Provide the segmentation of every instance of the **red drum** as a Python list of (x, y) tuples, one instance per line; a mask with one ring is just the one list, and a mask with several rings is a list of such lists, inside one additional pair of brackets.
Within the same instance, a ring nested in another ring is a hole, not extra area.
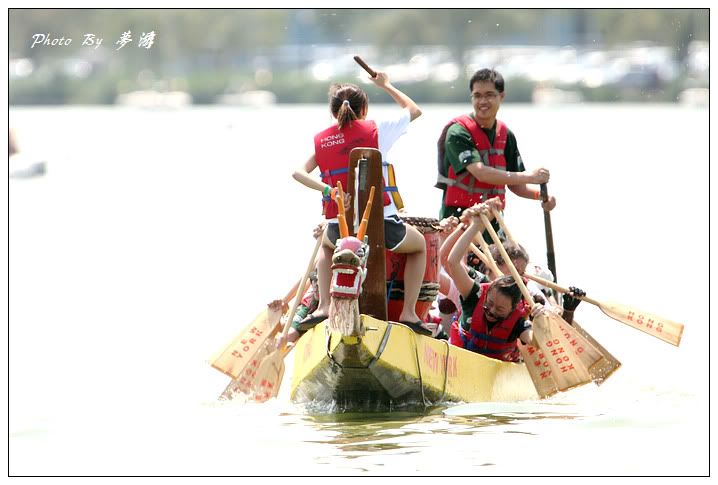
[[(439, 286), (439, 270), (440, 228), (438, 219), (415, 217), (402, 217), (403, 221), (419, 230), (424, 236), (426, 244), (426, 268), (416, 307), (416, 313), (423, 321), (427, 315), (438, 294)], [(404, 268), (406, 260), (406, 255), (386, 251), (386, 270), (388, 301), (388, 321), (398, 321), (403, 306), (404, 294)]]

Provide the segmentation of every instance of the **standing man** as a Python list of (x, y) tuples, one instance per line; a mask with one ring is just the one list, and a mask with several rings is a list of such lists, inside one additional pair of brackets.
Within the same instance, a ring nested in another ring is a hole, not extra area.
[[(503, 76), (493, 69), (481, 69), (472, 76), (469, 84), (473, 109), (473, 113), (459, 116), (450, 121), (443, 130), (438, 143), (438, 158), (439, 172), (436, 187), (443, 189), (440, 219), (452, 216), (460, 216), (464, 209), (498, 196), (505, 207), (505, 190), (506, 186), (519, 197), (540, 200), (539, 186), (530, 187), (526, 184), (539, 184), (549, 182), (549, 170), (541, 167), (526, 173), (518, 148), (515, 136), (502, 121), (496, 119), (496, 115), (505, 95)], [(552, 210), (557, 202), (552, 195), (542, 206), (546, 211)]]

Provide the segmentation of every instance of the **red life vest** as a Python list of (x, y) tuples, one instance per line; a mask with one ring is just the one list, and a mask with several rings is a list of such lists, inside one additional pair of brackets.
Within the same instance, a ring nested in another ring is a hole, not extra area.
[[(320, 170), (320, 175), (323, 182), (332, 187), (337, 187), (340, 181), (344, 190), (348, 191), (347, 184), (348, 176), (349, 156), (352, 149), (359, 147), (378, 148), (378, 129), (375, 122), (370, 120), (354, 120), (340, 130), (337, 125), (333, 125), (314, 136), (315, 152), (315, 158)], [(390, 164), (383, 162), (388, 167), (390, 187), (384, 180), (383, 198), (385, 206), (390, 204), (388, 192), (391, 192), (398, 210), (403, 207), (395, 184), (393, 168)], [(338, 205), (327, 196), (322, 198), (323, 206), (323, 213), (327, 219), (335, 218), (338, 213)]]
[(500, 170), (506, 170), (505, 150), (508, 132), (507, 126), (501, 120), (496, 120), (496, 133), (493, 146), (491, 145), (487, 136), (475, 120), (470, 115), (462, 115), (450, 121), (443, 130), (438, 143), (439, 162), (439, 172), (436, 187), (445, 189), (445, 205), (466, 208), (494, 197), (498, 196), (505, 206), (505, 185), (496, 185), (480, 182), (472, 175), (467, 170), (457, 175), (450, 163), (448, 167), (448, 173), (445, 167), (445, 141), (448, 128), (455, 123), (461, 124), (471, 135), (481, 157), (481, 161), (484, 165)]
[(524, 299), (520, 301), (516, 308), (506, 320), (496, 323), (489, 331), (485, 320), (483, 308), (490, 283), (481, 284), (481, 295), (472, 315), (470, 328), (468, 332), (463, 329), (458, 320), (453, 321), (450, 331), (449, 343), (499, 360), (515, 362), (519, 361), (520, 355), (516, 340), (508, 340), (517, 322), (525, 316), (526, 306)]

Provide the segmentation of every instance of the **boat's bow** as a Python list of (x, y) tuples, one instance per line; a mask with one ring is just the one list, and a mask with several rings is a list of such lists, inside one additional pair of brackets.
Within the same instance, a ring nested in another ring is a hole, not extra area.
[(529, 375), (524, 365), (499, 361), (450, 345), (446, 342), (417, 334), (403, 324), (381, 321), (366, 315), (360, 315), (366, 333), (361, 337), (346, 337), (337, 332), (328, 332), (325, 321), (308, 332), (297, 343), (291, 389), (291, 400), (329, 411), (377, 411), (421, 408), (453, 402), (512, 401), (536, 398), (536, 394)]

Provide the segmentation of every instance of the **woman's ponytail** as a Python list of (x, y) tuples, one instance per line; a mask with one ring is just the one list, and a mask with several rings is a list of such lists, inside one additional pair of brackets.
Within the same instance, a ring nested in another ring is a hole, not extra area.
[(330, 108), (333, 115), (337, 120), (338, 127), (341, 129), (348, 124), (355, 120), (359, 119), (365, 108), (368, 103), (368, 99), (363, 90), (352, 84), (335, 84), (330, 87), (329, 96)]
[(341, 104), (341, 105), (337, 114), (337, 119), (338, 127), (341, 129), (346, 125), (352, 121), (353, 121), (359, 118), (353, 109), (352, 109), (350, 101), (348, 99), (344, 99)]

